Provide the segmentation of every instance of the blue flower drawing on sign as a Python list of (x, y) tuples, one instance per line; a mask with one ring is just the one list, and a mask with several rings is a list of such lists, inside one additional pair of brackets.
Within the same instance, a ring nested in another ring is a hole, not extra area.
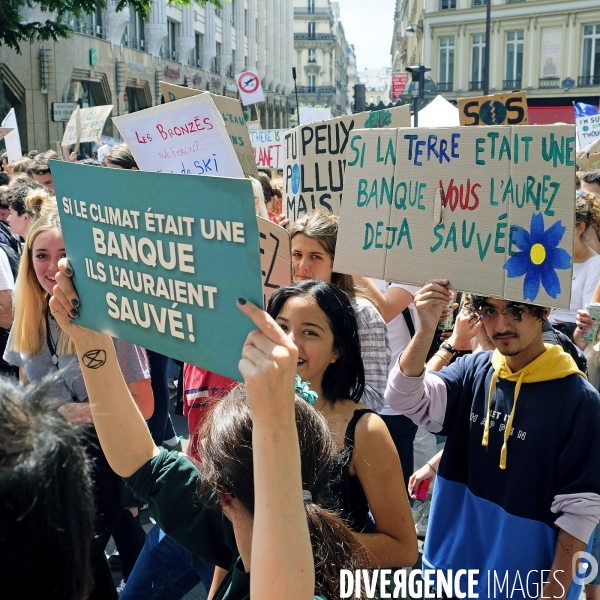
[(524, 227), (512, 226), (511, 237), (512, 241), (519, 251), (509, 258), (504, 265), (509, 279), (525, 275), (523, 294), (525, 300), (534, 301), (538, 294), (540, 281), (549, 297), (556, 298), (561, 292), (560, 282), (556, 273), (557, 269), (568, 269), (571, 265), (571, 257), (565, 249), (557, 248), (566, 230), (560, 221), (555, 222), (550, 228), (545, 231), (542, 213), (532, 213), (529, 233)]
[(295, 164), (292, 169), (292, 179), (291, 183), (292, 189), (292, 193), (295, 194), (297, 193), (300, 187), (300, 169), (298, 165), (299, 164)]

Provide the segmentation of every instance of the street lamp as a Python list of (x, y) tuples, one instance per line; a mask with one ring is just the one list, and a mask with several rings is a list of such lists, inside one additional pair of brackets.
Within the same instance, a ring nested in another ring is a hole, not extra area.
[(491, 18), (491, 0), (486, 0), (486, 37), (484, 57), (485, 62), (484, 65), (484, 71), (483, 92), (484, 96), (489, 94), (490, 80), (489, 76), (490, 72), (490, 52)]
[(418, 114), (420, 106), (420, 101), (424, 98), (425, 78), (425, 73), (432, 70), (431, 68), (423, 65), (414, 65), (406, 68), (406, 70), (412, 74), (412, 83), (418, 83), (418, 93), (414, 100), (414, 127), (418, 127)]
[[(414, 25), (410, 24), (405, 30), (405, 35), (410, 36), (414, 34), (416, 30)], [(417, 29), (423, 30), (423, 26), (422, 26), (418, 24), (416, 26)]]

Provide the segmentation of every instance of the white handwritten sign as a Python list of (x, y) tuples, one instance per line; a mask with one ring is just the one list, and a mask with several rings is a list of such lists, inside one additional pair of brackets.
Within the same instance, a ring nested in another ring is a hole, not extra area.
[(222, 119), (210, 97), (204, 93), (179, 100), (120, 117), (112, 118), (132, 152), (140, 169), (147, 171), (166, 172), (228, 177), (245, 177)]
[(112, 110), (113, 105), (105, 105), (75, 110), (72, 114), (66, 127), (61, 146), (64, 147), (87, 142), (96, 142), (100, 141), (105, 122)]
[(250, 137), (256, 163), (258, 167), (273, 169), (283, 169), (283, 147), (284, 137), (287, 130), (279, 129), (272, 129), (268, 130), (254, 130), (250, 131)]
[(11, 108), (8, 114), (2, 122), (1, 126), (4, 128), (8, 128), (12, 129), (4, 138), (6, 149), (8, 156), (9, 163), (21, 158), (22, 154), (20, 140), (14, 108)]

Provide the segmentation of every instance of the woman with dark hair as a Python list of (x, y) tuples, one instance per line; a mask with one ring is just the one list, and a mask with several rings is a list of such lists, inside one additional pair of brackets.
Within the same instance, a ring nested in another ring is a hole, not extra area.
[[(330, 487), (336, 507), (368, 552), (370, 567), (393, 567), (412, 566), (417, 560), (417, 541), (404, 484), (400, 460), (387, 428), (380, 417), (361, 403), (365, 381), (356, 314), (347, 294), (331, 284), (316, 279), (279, 289), (272, 295), (267, 311), (298, 347), (297, 374), (315, 395), (315, 406), (327, 420), (339, 455)], [(378, 533), (367, 533), (369, 510), (375, 521)]]
[(348, 294), (358, 320), (358, 331), (365, 374), (365, 385), (362, 399), (368, 407), (378, 412), (384, 405), (384, 393), (386, 387), (391, 354), (386, 324), (374, 304), (367, 290), (356, 286), (352, 276), (334, 272), (333, 267), (339, 222), (336, 216), (316, 211), (299, 218), (291, 227), (290, 232), (294, 282), (299, 282), (316, 279), (330, 283)]
[[(201, 451), (202, 472), (185, 456), (157, 448), (122, 379), (110, 337), (72, 324), (70, 310), (73, 300), (78, 301), (70, 280), (63, 272), (69, 263), (62, 261), (51, 306), (54, 317), (74, 341), (80, 359), (101, 445), (112, 467), (119, 473), (142, 501), (147, 501), (156, 520), (176, 541), (205, 560), (227, 570), (227, 575), (212, 599), (283, 598), (287, 600), (308, 600), (312, 598), (340, 598), (340, 569), (356, 570), (366, 566), (360, 545), (340, 519), (315, 504), (325, 486), (333, 445), (325, 422), (304, 399), (296, 397), (293, 390), (299, 351), (289, 337), (259, 308), (240, 298), (237, 306), (260, 327), (247, 337), (239, 367), (246, 383), (216, 406), (203, 428)], [(89, 352), (102, 359), (90, 368), (86, 367)]]

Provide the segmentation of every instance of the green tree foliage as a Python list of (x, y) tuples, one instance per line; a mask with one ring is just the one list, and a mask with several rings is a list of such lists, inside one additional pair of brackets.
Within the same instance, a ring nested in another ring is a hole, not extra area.
[(369, 116), (365, 122), (364, 128), (381, 128), (390, 127), (392, 120), (392, 116), (390, 110), (384, 109), (386, 110), (373, 111)]
[[(94, 14), (98, 8), (105, 9), (107, 4), (107, 0), (42, 0), (38, 2), (31, 0), (0, 0), (0, 46), (8, 46), (20, 53), (20, 44), (53, 39), (65, 38), (71, 36), (71, 30), (67, 24), (71, 16), (80, 17), (85, 14)], [(147, 16), (152, 4), (152, 0), (117, 0), (116, 10), (121, 11), (131, 5), (142, 17)], [(35, 5), (39, 6), (44, 13), (48, 13), (47, 20), (24, 23), (19, 11)], [(198, 0), (200, 7), (210, 3), (222, 9), (222, 0)], [(189, 5), (194, 0), (168, 0), (168, 3), (175, 5)]]

